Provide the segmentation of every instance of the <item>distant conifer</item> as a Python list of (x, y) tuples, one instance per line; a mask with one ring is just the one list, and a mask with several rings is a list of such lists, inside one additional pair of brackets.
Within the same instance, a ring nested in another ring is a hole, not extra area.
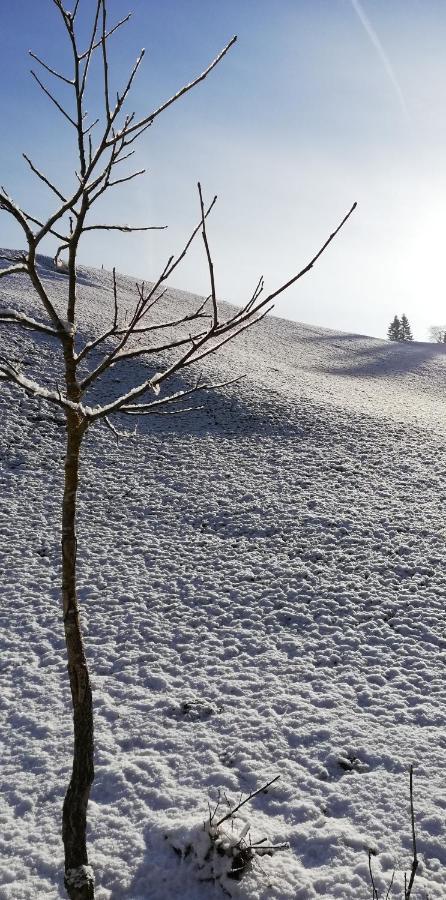
[(388, 329), (388, 340), (402, 342), (413, 341), (413, 338), (409, 322), (405, 314), (403, 314), (400, 320), (396, 314)]
[(396, 314), (394, 318), (390, 324), (388, 330), (388, 337), (390, 341), (397, 341), (401, 340), (401, 322)]
[(410, 325), (408, 319), (404, 313), (401, 318), (400, 327), (400, 335), (399, 340), (404, 341), (413, 341), (413, 338)]

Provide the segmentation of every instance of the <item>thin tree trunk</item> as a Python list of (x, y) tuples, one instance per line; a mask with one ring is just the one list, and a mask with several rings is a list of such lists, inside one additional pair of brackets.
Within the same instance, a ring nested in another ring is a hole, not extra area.
[(64, 800), (62, 833), (65, 853), (65, 886), (70, 900), (92, 900), (94, 896), (94, 877), (88, 862), (86, 839), (87, 809), (90, 790), (94, 775), (93, 752), (93, 719), (91, 686), (81, 631), (76, 590), (76, 501), (78, 484), (80, 451), (84, 429), (83, 423), (76, 414), (70, 412), (67, 416), (67, 440), (62, 518), (62, 591), (64, 624), (68, 663), (68, 669), (73, 706), (74, 732), (74, 745), (72, 777)]

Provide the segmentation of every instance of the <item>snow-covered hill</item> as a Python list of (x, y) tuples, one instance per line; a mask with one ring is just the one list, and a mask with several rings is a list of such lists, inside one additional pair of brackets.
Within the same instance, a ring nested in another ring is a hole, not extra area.
[[(426, 344), (402, 345), (324, 330), (270, 317), (209, 361), (207, 371), (220, 379), (245, 372), (245, 380), (209, 397), (197, 413), (143, 419), (134, 438), (117, 441), (104, 426), (88, 436), (83, 460), (79, 533), (80, 591), (95, 693), (97, 771), (89, 811), (91, 860), (98, 878), (97, 900), (207, 900), (224, 896), (219, 885), (201, 881), (196, 863), (171, 849), (186, 846), (221, 791), (235, 798), (280, 774), (279, 782), (244, 808), (254, 836), (290, 844), (290, 849), (259, 861), (230, 892), (238, 900), (308, 900), (318, 897), (369, 900), (368, 849), (374, 850), (375, 883), (381, 897), (396, 866), (392, 898), (403, 897), (402, 869), (411, 865), (408, 764), (414, 763), (416, 823), (420, 864), (413, 900), (446, 898), (446, 799), (444, 773), (446, 746), (446, 553), (445, 549), (446, 457), (446, 347)], [(71, 719), (59, 598), (59, 529), (64, 429), (54, 412), (4, 385), (0, 386), (0, 673), (0, 900), (53, 900), (62, 896), (61, 805), (70, 770)], [(108, 272), (81, 270), (83, 334), (98, 333), (112, 314), (111, 278)], [(0, 339), (29, 374), (46, 371), (53, 386), (58, 377), (48, 344), (12, 327), (3, 326)], [(38, 310), (25, 277), (0, 281), (0, 303), (37, 314)], [(41, 271), (55, 299), (63, 297), (67, 278), (42, 259)], [(172, 290), (155, 316), (182, 312), (195, 298)], [(124, 386), (124, 368), (116, 367), (102, 390), (109, 395)], [(118, 278), (124, 306), (133, 304), (132, 279)]]

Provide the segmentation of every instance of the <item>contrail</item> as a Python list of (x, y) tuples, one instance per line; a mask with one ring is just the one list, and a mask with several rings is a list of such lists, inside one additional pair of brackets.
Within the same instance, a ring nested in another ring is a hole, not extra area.
[(401, 106), (406, 117), (409, 118), (406, 102), (400, 85), (398, 81), (391, 63), (376, 32), (366, 14), (361, 4), (360, 0), (350, 0), (352, 6), (373, 46), (377, 52), (380, 58), (386, 72), (392, 84)]

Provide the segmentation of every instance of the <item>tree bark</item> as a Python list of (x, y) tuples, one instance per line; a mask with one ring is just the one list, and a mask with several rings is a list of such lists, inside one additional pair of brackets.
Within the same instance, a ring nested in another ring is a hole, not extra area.
[(67, 439), (62, 517), (62, 587), (63, 615), (68, 664), (68, 671), (73, 705), (74, 737), (73, 767), (70, 783), (64, 800), (62, 833), (65, 855), (65, 886), (70, 900), (94, 900), (94, 876), (88, 862), (86, 838), (87, 808), (90, 791), (94, 776), (94, 759), (92, 693), (80, 622), (76, 588), (76, 558), (77, 550), (76, 527), (76, 503), (79, 474), (80, 450), (85, 427), (82, 421), (76, 413), (67, 412)]

